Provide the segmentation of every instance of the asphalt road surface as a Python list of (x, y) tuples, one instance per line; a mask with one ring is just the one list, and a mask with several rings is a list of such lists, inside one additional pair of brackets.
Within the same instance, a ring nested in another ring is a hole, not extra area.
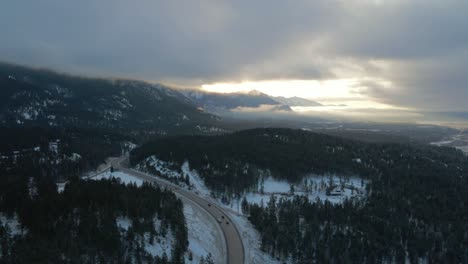
[[(223, 233), (226, 243), (226, 248), (227, 256), (226, 260), (228, 264), (244, 264), (244, 249), (239, 231), (228, 215), (219, 207), (207, 200), (191, 192), (184, 190), (177, 186), (166, 181), (150, 175), (128, 168), (128, 157), (122, 157), (111, 160), (111, 164), (114, 168), (141, 179), (145, 181), (156, 183), (160, 186), (173, 190), (176, 194), (193, 202), (208, 212), (218, 222)], [(224, 219), (220, 217), (224, 215)], [(219, 223), (219, 219), (223, 220)]]

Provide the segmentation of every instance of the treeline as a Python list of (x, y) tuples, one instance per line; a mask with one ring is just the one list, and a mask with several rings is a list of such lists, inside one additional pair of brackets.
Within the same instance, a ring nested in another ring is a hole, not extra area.
[[(32, 186), (28, 177), (17, 175), (0, 183), (0, 212), (6, 216), (16, 216), (23, 230), (23, 234), (12, 236), (6, 228), (0, 226), (0, 259), (2, 263), (169, 263), (184, 263), (183, 256), (188, 246), (186, 225), (181, 201), (171, 192), (146, 184), (140, 187), (132, 185), (125, 186), (115, 180), (85, 181), (75, 178), (67, 185), (62, 193), (57, 192), (55, 182), (42, 179)], [(162, 256), (153, 257), (145, 251), (142, 243), (145, 234), (149, 234), (151, 243), (159, 243), (158, 238), (167, 236), (170, 231), (174, 236), (172, 251)], [(118, 228), (116, 221), (117, 217), (129, 218), (133, 224), (126, 230)], [(160, 226), (156, 228), (155, 221), (160, 221)]]
[(438, 148), (429, 146), (402, 144), (387, 144), (367, 143), (299, 130), (283, 129), (253, 129), (220, 136), (188, 136), (160, 139), (146, 144), (132, 151), (130, 158), (131, 164), (135, 165), (152, 155), (162, 160), (174, 162), (181, 165), (185, 160), (189, 161), (191, 167), (197, 170), (204, 179), (206, 184), (215, 191), (235, 193), (241, 193), (257, 184), (259, 175), (262, 171), (269, 170), (274, 177), (292, 182), (297, 182), (306, 174), (312, 173), (319, 174), (334, 173), (342, 175), (358, 175), (362, 177), (371, 179), (378, 176), (381, 170), (389, 170), (409, 158), (426, 159), (433, 160), (447, 164), (449, 170), (459, 174), (462, 169), (468, 170), (468, 166), (461, 152), (450, 148)]
[(380, 151), (369, 153), (376, 155), (372, 159), (366, 160), (376, 173), (370, 177), (368, 196), (360, 202), (346, 201), (342, 204), (334, 205), (328, 202), (318, 201), (309, 201), (303, 197), (297, 197), (292, 200), (271, 201), (264, 207), (243, 203), (243, 208), (250, 220), (261, 233), (263, 250), (281, 258), (292, 258), (298, 263), (404, 263), (407, 259), (412, 263), (418, 263), (419, 259), (424, 259), (431, 263), (464, 263), (468, 261), (468, 211), (465, 207), (468, 203), (468, 191), (467, 158), (459, 152), (444, 148), (433, 148), (392, 145), (378, 146)]

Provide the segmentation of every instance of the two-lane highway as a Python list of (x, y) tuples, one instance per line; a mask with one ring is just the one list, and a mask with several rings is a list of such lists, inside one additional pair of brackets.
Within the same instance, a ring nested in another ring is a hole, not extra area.
[[(174, 191), (178, 195), (193, 202), (202, 208), (217, 221), (221, 219), (223, 220), (219, 224), (224, 236), (226, 243), (227, 258), (226, 259), (227, 263), (232, 264), (244, 264), (244, 249), (240, 234), (237, 228), (228, 215), (219, 207), (207, 200), (191, 192), (185, 190), (169, 182), (148, 174), (128, 168), (128, 157), (122, 157), (111, 160), (111, 165), (115, 168), (135, 177), (139, 178), (145, 181), (156, 183), (160, 186), (165, 187)], [(220, 217), (224, 215), (224, 219)]]

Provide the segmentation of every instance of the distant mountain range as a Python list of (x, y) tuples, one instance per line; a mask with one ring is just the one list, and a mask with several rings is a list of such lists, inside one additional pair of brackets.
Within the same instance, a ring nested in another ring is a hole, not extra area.
[(207, 92), (199, 90), (184, 90), (183, 92), (194, 104), (208, 112), (220, 114), (227, 111), (245, 108), (258, 108), (268, 106), (268, 111), (281, 111), (292, 112), (291, 106), (322, 106), (319, 103), (302, 98), (296, 97), (287, 98), (285, 97), (274, 97), (258, 91), (254, 90), (247, 93), (219, 93)]
[(292, 97), (288, 98), (284, 97), (272, 97), (272, 99), (278, 102), (292, 107), (295, 106), (309, 107), (318, 106), (323, 106), (323, 105), (317, 102), (309, 100), (304, 98), (298, 97)]

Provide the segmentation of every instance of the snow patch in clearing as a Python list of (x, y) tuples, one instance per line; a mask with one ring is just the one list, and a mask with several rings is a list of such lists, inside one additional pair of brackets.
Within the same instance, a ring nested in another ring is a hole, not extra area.
[(57, 189), (58, 193), (62, 193), (64, 190), (65, 186), (67, 183), (65, 182), (63, 183), (56, 183), (57, 187)]
[(152, 244), (150, 242), (150, 234), (145, 232), (144, 237), (144, 248), (146, 252), (154, 257), (158, 256), (161, 257), (166, 253), (166, 254), (169, 258), (171, 255), (172, 246), (175, 242), (175, 239), (172, 233), (172, 229), (168, 231), (165, 237), (154, 237), (154, 240)]
[[(257, 192), (247, 192), (244, 196), (248, 202), (260, 205), (266, 205), (270, 199), (273, 194), (277, 198), (292, 198), (294, 195), (305, 196), (312, 202), (318, 199), (322, 201), (328, 200), (330, 202), (336, 204), (341, 203), (346, 199), (360, 199), (365, 198), (366, 194), (365, 188), (369, 181), (356, 176), (319, 175), (311, 175), (303, 178), (300, 183), (294, 184), (289, 183), (286, 181), (276, 180), (271, 177), (267, 177), (265, 180), (261, 181)], [(238, 200), (233, 200), (230, 205), (231, 208), (239, 202)]]
[(273, 179), (272, 177), (267, 177), (264, 181), (259, 187), (259, 192), (262, 185), (263, 187), (263, 192), (266, 193), (285, 193), (289, 192), (290, 188), (290, 184), (286, 181), (278, 180)]
[(13, 236), (18, 235), (23, 235), (28, 232), (26, 231), (28, 230), (23, 230), (21, 229), (21, 225), (16, 214), (12, 217), (10, 218), (6, 217), (3, 213), (0, 213), (0, 223), (1, 225), (9, 230), (11, 235)]
[(120, 171), (111, 173), (110, 171), (106, 171), (102, 173), (97, 175), (93, 178), (90, 179), (94, 180), (109, 179), (115, 178), (122, 183), (127, 184), (134, 184), (137, 186), (142, 186), (144, 181), (140, 179), (128, 174), (121, 172)]
[(130, 218), (128, 217), (124, 217), (120, 216), (116, 218), (116, 225), (120, 228), (126, 231), (132, 226), (132, 222)]

